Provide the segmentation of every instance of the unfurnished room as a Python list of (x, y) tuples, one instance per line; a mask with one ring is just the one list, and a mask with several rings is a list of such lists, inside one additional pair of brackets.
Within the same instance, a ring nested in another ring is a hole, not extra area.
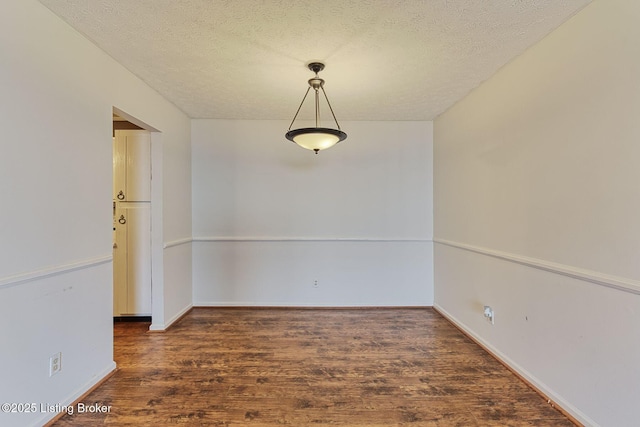
[(0, 425), (9, 427), (126, 425), (261, 426), (543, 426), (634, 427), (640, 416), (640, 3), (635, 0), (326, 0), (5, 0), (0, 3), (0, 122), (4, 130), (0, 170)]

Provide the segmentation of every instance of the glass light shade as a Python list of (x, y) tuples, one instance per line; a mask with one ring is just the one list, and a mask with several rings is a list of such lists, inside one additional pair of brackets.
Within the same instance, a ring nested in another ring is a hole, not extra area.
[(285, 137), (303, 148), (317, 152), (321, 150), (329, 148), (348, 137), (345, 133), (339, 130), (327, 128), (304, 128), (288, 131)]

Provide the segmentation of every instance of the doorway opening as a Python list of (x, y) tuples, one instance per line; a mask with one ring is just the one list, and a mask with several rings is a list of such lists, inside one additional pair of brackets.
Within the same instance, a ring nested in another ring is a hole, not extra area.
[(114, 117), (113, 128), (113, 272), (113, 319), (151, 321), (151, 268), (150, 209), (151, 205), (150, 188), (150, 132), (118, 117)]
[(163, 289), (154, 289), (162, 286), (162, 280), (158, 280), (158, 262), (153, 257), (159, 253), (156, 247), (162, 240), (157, 230), (162, 227), (152, 227), (153, 220), (158, 218), (158, 190), (152, 182), (153, 146), (157, 148), (158, 134), (156, 130), (122, 111), (114, 108), (112, 121), (113, 165), (113, 192), (112, 196), (113, 236), (113, 321), (139, 321), (151, 323), (150, 330), (153, 326), (152, 320), (157, 320), (155, 314), (161, 306), (155, 307), (158, 302), (153, 296)]

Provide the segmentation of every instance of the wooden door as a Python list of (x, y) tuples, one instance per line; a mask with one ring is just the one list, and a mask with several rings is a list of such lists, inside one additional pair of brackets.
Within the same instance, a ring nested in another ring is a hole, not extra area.
[(149, 131), (127, 130), (116, 130), (113, 144), (114, 189), (113, 193), (114, 207), (114, 250), (113, 254), (114, 272), (114, 316), (146, 316), (151, 314), (151, 290), (150, 205), (150, 135)]
[(151, 168), (150, 163), (151, 153), (150, 134), (148, 131), (132, 130), (116, 130), (114, 140), (114, 192), (113, 199), (120, 202), (133, 201), (150, 201), (150, 186)]

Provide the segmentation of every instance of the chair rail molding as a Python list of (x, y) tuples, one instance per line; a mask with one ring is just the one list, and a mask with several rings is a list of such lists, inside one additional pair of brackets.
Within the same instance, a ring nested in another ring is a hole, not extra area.
[(52, 266), (28, 272), (21, 273), (3, 278), (0, 278), (0, 289), (3, 288), (18, 285), (27, 282), (68, 273), (79, 270), (94, 267), (103, 264), (111, 262), (113, 258), (112, 254), (76, 261), (66, 264), (61, 264), (56, 266)]
[(264, 237), (248, 236), (205, 236), (201, 237), (194, 237), (192, 242), (411, 242), (426, 243), (434, 241), (427, 238), (383, 238), (373, 237), (359, 238), (351, 237), (347, 238), (335, 237), (295, 237), (273, 236)]
[(631, 293), (640, 295), (640, 281), (606, 274), (594, 271), (534, 258), (519, 255), (472, 245), (438, 238), (433, 238), (434, 243), (448, 246), (515, 263), (529, 267), (561, 275), (607, 287)]

